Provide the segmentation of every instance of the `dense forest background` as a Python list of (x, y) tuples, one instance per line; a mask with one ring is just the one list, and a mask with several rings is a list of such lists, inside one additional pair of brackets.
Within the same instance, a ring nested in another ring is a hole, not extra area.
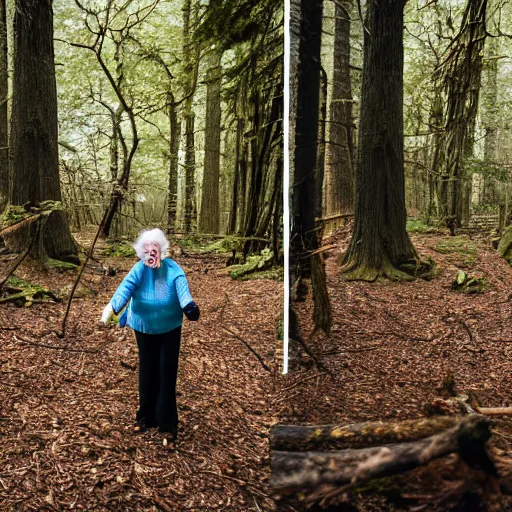
[[(31, 88), (17, 88), (16, 76), (20, 76), (24, 49), (12, 27), (35, 12), (33, 1), (16, 2), (8, 2), (3, 8), (3, 59), (10, 72), (3, 89), (2, 152), (0, 175), (0, 208), (9, 207), (13, 221), (13, 207), (30, 202), (61, 199), (72, 231), (102, 224), (103, 236), (132, 236), (145, 226), (160, 226), (170, 233), (223, 235), (235, 234), (248, 240), (245, 252), (252, 250), (256, 240), (277, 249), (282, 212), (282, 26), (283, 6), (274, 0), (251, 3), (243, 1), (107, 1), (101, 2), (53, 1), (53, 19), (48, 5), (45, 32), (53, 30), (58, 116), (58, 163), (61, 195), (15, 194), (19, 160), (15, 149), (9, 147), (7, 135), (39, 130), (37, 123), (24, 122), (14, 107), (18, 99), (23, 103)], [(46, 56), (37, 51), (31, 65), (44, 67), (52, 57), (52, 49), (48, 47)], [(25, 175), (24, 181), (41, 179), (33, 167), (33, 176)], [(42, 30), (43, 17), (34, 23)], [(42, 101), (55, 101), (47, 94)]]
[[(291, 104), (292, 119), (290, 132), (292, 197), (291, 272), (292, 291), (297, 299), (306, 293), (300, 278), (311, 278), (315, 307), (315, 325), (328, 333), (332, 321), (326, 284), (323, 254), (333, 248), (322, 244), (324, 235), (353, 218), (351, 242), (339, 261), (348, 279), (372, 281), (382, 276), (394, 280), (429, 277), (435, 262), (423, 260), (409, 238), (409, 232), (448, 228), (452, 236), (470, 228), (502, 235), (511, 218), (511, 152), (510, 141), (511, 35), (507, 31), (512, 15), (509, 4), (482, 0), (414, 2), (390, 0), (384, 4), (314, 0), (291, 3)], [(501, 244), (504, 257), (510, 251), (510, 232)]]
[[(511, 198), (512, 147), (510, 142), (512, 110), (511, 96), (512, 70), (510, 59), (512, 44), (510, 30), (512, 13), (508, 2), (468, 1), (406, 2), (404, 14), (405, 24), (403, 42), (404, 59), (403, 80), (405, 197), (408, 217), (430, 224), (455, 220), (459, 228), (479, 221), (500, 229), (510, 222)], [(320, 125), (324, 124), (325, 139), (320, 141), (325, 151), (325, 178), (323, 182), (323, 216), (354, 213), (354, 183), (363, 60), (363, 24), (357, 1), (323, 2), (321, 62), (326, 75), (325, 86), (325, 119), (320, 119)], [(472, 217), (484, 213), (492, 215), (487, 221)]]

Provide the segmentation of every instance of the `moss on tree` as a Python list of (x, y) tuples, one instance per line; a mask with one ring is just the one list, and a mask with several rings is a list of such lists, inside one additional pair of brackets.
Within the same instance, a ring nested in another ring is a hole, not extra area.
[(512, 265), (512, 226), (509, 226), (505, 231), (499, 242), (497, 249), (499, 253), (508, 263)]

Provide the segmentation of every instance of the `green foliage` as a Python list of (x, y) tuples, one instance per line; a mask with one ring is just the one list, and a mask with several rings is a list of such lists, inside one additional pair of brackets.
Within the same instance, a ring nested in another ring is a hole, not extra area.
[(408, 219), (406, 224), (406, 228), (407, 232), (412, 233), (432, 233), (438, 230), (434, 227), (424, 223), (421, 219)]
[(270, 14), (282, 8), (282, 3), (278, 0), (261, 0), (257, 2), (250, 0), (226, 0), (222, 2), (210, 2), (203, 20), (194, 34), (196, 39), (202, 43), (217, 42), (224, 51), (231, 48), (235, 45), (246, 42), (263, 33)]
[(463, 255), (476, 255), (476, 247), (475, 243), (471, 241), (465, 236), (460, 235), (462, 236), (458, 236), (447, 238), (439, 242), (433, 249), (438, 252), (443, 254), (456, 253)]
[(244, 237), (230, 235), (211, 243), (205, 247), (204, 252), (210, 252), (223, 253), (235, 251), (237, 252), (242, 251), (245, 243), (247, 239)]
[(244, 281), (254, 280), (261, 279), (265, 279), (279, 281), (284, 281), (284, 271), (283, 267), (273, 267), (268, 270), (264, 270), (251, 273), (238, 277), (239, 280)]
[(477, 204), (473, 204), (472, 207), (472, 212), (476, 214), (481, 213), (498, 213), (498, 205), (494, 204), (484, 203), (481, 203)]
[(260, 255), (253, 255), (249, 256), (244, 264), (232, 265), (229, 269), (229, 275), (234, 279), (239, 279), (246, 278), (250, 275), (256, 273), (266, 272), (265, 278), (276, 278), (280, 274), (277, 272), (268, 272), (272, 268), (273, 256), (273, 252), (267, 248), (262, 250)]
[(466, 293), (480, 293), (484, 291), (486, 286), (486, 279), (483, 277), (475, 277), (471, 276), (464, 271), (459, 270), (456, 276), (451, 285), (452, 290), (459, 291)]
[(9, 205), (0, 217), (0, 226), (8, 226), (24, 219), (33, 215), (22, 206), (15, 206)]
[(21, 278), (14, 276), (10, 276), (0, 294), (0, 303), (13, 303), (19, 307), (24, 306), (29, 307), (35, 302), (40, 302), (46, 299), (50, 299), (54, 301), (60, 301), (61, 299), (48, 289), (40, 285), (29, 282)]
[(136, 256), (135, 250), (130, 244), (126, 242), (122, 242), (118, 243), (117, 242), (111, 244), (106, 248), (102, 251), (105, 256), (114, 257), (118, 257), (131, 258)]
[(473, 158), (465, 160), (465, 168), (466, 174), (471, 174), (476, 173), (480, 174), (487, 179), (493, 179), (500, 182), (505, 183), (508, 181), (509, 173), (509, 169), (502, 165), (484, 160), (482, 159)]
[(45, 262), (46, 266), (49, 268), (55, 269), (60, 271), (69, 270), (75, 270), (79, 267), (78, 266), (72, 263), (58, 260), (52, 258), (48, 258)]
[(471, 241), (468, 237), (464, 235), (449, 237), (439, 242), (434, 248), (434, 250), (442, 254), (454, 254), (461, 257), (459, 265), (471, 267), (475, 262), (477, 258), (477, 248), (475, 243)]

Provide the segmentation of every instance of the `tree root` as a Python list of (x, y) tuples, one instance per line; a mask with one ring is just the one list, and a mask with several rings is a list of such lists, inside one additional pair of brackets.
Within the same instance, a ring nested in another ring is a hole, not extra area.
[(340, 270), (344, 275), (344, 279), (348, 281), (357, 281), (374, 282), (381, 278), (396, 282), (409, 281), (413, 281), (418, 278), (429, 280), (433, 278), (435, 266), (434, 262), (430, 261), (422, 261), (408, 260), (395, 265), (386, 259), (379, 268), (366, 264), (359, 263), (355, 261), (350, 261), (344, 264)]

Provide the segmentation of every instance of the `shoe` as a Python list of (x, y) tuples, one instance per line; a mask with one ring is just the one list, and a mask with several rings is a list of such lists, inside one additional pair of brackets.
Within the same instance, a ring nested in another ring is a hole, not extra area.
[(171, 451), (175, 451), (177, 447), (178, 430), (177, 427), (171, 427), (167, 425), (160, 425), (158, 429), (159, 432), (164, 434), (163, 444), (166, 448), (168, 445)]

